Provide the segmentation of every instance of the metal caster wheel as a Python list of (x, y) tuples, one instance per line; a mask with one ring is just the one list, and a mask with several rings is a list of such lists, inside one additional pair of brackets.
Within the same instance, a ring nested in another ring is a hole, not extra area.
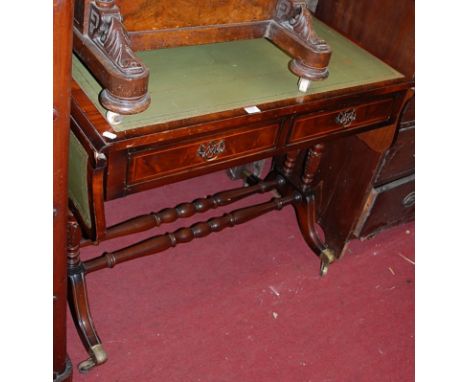
[(329, 266), (334, 260), (335, 262), (335, 256), (333, 251), (327, 248), (321, 252), (320, 257), (321, 261), (320, 268), (320, 276), (324, 277), (327, 273), (329, 268)]
[(123, 122), (123, 116), (117, 113), (111, 111), (107, 111), (106, 114), (106, 118), (109, 123), (113, 125), (117, 125)]
[(300, 78), (298, 82), (298, 87), (299, 91), (304, 93), (307, 92), (310, 86), (311, 82), (311, 80), (304, 78)]
[(78, 368), (79, 372), (83, 374), (86, 373), (96, 365), (95, 361), (91, 358), (88, 359), (80, 363), (79, 362)]
[(91, 347), (92, 355), (90, 358), (82, 362), (78, 365), (78, 369), (80, 373), (85, 373), (87, 372), (95, 366), (99, 365), (103, 363), (107, 360), (107, 355), (103, 348), (101, 344), (98, 344)]

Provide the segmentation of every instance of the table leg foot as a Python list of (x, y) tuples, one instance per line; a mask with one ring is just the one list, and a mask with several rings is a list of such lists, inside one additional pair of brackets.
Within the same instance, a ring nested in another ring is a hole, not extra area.
[(327, 274), (329, 266), (336, 258), (334, 253), (331, 249), (327, 248), (320, 253), (321, 264), (320, 265), (320, 276), (324, 277)]
[(327, 274), (329, 266), (335, 259), (334, 252), (330, 249), (327, 246), (321, 239), (317, 230), (315, 199), (312, 194), (303, 198), (300, 202), (294, 205), (298, 224), (304, 239), (313, 252), (319, 256), (321, 261), (320, 270), (320, 275), (324, 276)]
[(80, 372), (85, 372), (89, 370), (93, 367), (103, 363), (107, 360), (107, 355), (103, 348), (92, 318), (89, 306), (87, 292), (86, 281), (83, 267), (81, 263), (79, 267), (69, 272), (69, 284), (70, 288), (69, 303), (72, 316), (79, 335), (90, 357), (90, 358), (80, 363), (78, 367)]
[(103, 349), (101, 342), (94, 325), (89, 305), (88, 299), (85, 268), (80, 258), (80, 250), (81, 230), (75, 218), (71, 215), (69, 216), (68, 227), (67, 259), (68, 265), (68, 281), (69, 285), (68, 292), (68, 299), (71, 315), (83, 344), (88, 353), (91, 358), (79, 364), (79, 372), (87, 371), (97, 365), (104, 363), (107, 359), (107, 355)]
[(105, 362), (107, 359), (107, 355), (103, 348), (101, 344), (97, 344), (99, 345), (95, 345), (89, 350), (91, 350), (92, 356), (86, 360), (81, 362), (78, 366), (78, 369), (80, 373), (85, 373), (87, 372), (94, 367)]

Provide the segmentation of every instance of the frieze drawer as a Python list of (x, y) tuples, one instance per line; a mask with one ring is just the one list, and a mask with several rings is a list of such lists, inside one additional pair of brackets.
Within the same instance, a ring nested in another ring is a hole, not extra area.
[(351, 129), (384, 122), (390, 119), (393, 108), (393, 99), (391, 98), (349, 107), (338, 110), (310, 115), (300, 116), (295, 120), (289, 140), (290, 143), (300, 142), (311, 138), (335, 131)]
[(189, 171), (215, 163), (223, 162), (249, 155), (272, 151), (275, 147), (279, 123), (273, 123), (265, 126), (244, 129), (240, 129), (217, 136), (197, 140), (168, 147), (164, 149), (140, 151), (130, 154), (128, 185), (136, 184), (171, 175)]

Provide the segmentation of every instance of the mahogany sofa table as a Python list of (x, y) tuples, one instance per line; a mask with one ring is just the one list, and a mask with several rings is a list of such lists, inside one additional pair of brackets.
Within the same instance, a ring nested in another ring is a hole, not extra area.
[[(69, 190), (72, 213), (69, 220), (68, 268), (70, 287), (70, 308), (79, 333), (91, 357), (80, 365), (81, 371), (105, 362), (107, 357), (93, 323), (88, 304), (85, 275), (139, 257), (150, 255), (247, 221), (269, 212), (291, 205), (295, 210), (302, 235), (312, 251), (320, 257), (322, 275), (327, 272), (329, 264), (342, 255), (352, 233), (380, 156), (392, 143), (399, 116), (413, 85), (399, 73), (324, 24), (316, 21), (316, 33), (327, 42), (333, 51), (328, 67), (329, 78), (313, 83), (306, 93), (298, 92), (296, 76), (288, 70), (289, 56), (265, 38), (142, 51), (135, 53), (149, 70), (148, 92), (152, 100), (149, 108), (138, 114), (125, 116), (120, 124), (109, 124), (99, 100), (103, 88), (76, 56), (73, 62), (72, 107), (72, 129), (70, 149), (70, 179)], [(247, 178), (248, 186), (221, 192), (154, 213), (137, 217), (110, 227), (106, 226), (104, 207), (106, 201), (222, 169), (229, 169), (266, 158), (273, 158), (271, 170), (264, 180), (252, 175)], [(169, 233), (155, 236), (125, 248), (82, 262), (79, 255), (80, 247), (145, 230), (240, 200), (256, 193), (273, 191), (271, 201), (234, 210), (230, 213)], [(317, 232), (317, 223), (324, 230), (324, 240)]]

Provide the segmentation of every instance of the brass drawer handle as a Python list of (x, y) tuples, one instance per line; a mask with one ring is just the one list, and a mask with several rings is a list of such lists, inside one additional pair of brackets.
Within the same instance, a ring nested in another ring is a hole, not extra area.
[(415, 192), (413, 191), (406, 195), (402, 201), (402, 205), (406, 208), (407, 208), (411, 207), (415, 205)]
[(351, 125), (356, 119), (356, 112), (354, 108), (352, 109), (346, 110), (339, 113), (335, 120), (337, 124), (341, 125), (343, 127), (347, 127)]
[(215, 159), (221, 154), (226, 151), (225, 150), (226, 146), (224, 140), (221, 140), (217, 141), (213, 141), (206, 143), (201, 144), (198, 149), (197, 154), (203, 159), (207, 161), (210, 161)]

